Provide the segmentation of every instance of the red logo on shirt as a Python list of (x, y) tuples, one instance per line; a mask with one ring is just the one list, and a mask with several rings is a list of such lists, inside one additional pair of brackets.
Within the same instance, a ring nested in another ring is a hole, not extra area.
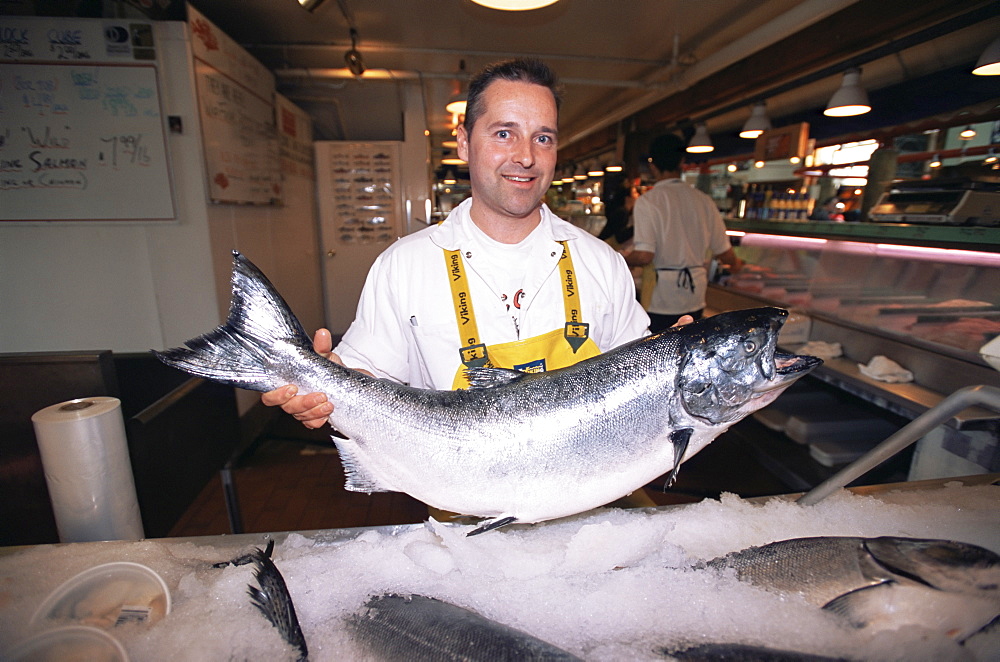
[(515, 294), (513, 298), (513, 304), (516, 309), (521, 309), (521, 301), (524, 295), (523, 289), (519, 289)]

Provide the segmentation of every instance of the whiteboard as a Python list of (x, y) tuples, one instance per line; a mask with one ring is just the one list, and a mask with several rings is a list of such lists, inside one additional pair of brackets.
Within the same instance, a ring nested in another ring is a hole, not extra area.
[(175, 216), (162, 115), (160, 108), (155, 67), (148, 65), (125, 65), (5, 63), (0, 64), (0, 220), (171, 219)]

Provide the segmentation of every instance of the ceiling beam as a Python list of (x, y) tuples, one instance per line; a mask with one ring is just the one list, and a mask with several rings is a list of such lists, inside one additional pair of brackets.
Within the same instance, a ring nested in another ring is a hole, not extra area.
[[(747, 57), (739, 62), (633, 114), (628, 120), (637, 132), (648, 133), (690, 123), (693, 118), (706, 117), (717, 109), (741, 103), (746, 105), (781, 85), (798, 85), (804, 77), (826, 70), (872, 50), (872, 46), (892, 48), (893, 42), (950, 21), (953, 30), (1000, 14), (1000, 3), (987, 0), (954, 0), (939, 3), (917, 2), (910, 0), (861, 0), (839, 12)], [(605, 148), (598, 139), (577, 141), (560, 150), (560, 160), (583, 158)]]

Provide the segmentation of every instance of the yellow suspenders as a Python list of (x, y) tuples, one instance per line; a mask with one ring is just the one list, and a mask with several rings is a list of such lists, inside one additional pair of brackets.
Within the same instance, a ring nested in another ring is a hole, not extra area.
[[(459, 252), (444, 250), (445, 254), (456, 317), (462, 344), (459, 350), (462, 363), (467, 367), (480, 367), (490, 365), (487, 347), (481, 342), (462, 258)], [(563, 286), (563, 297), (566, 322), (564, 328), (564, 338), (575, 353), (589, 338), (589, 324), (582, 321), (583, 319), (572, 260), (567, 242), (562, 240), (563, 249), (559, 264)]]

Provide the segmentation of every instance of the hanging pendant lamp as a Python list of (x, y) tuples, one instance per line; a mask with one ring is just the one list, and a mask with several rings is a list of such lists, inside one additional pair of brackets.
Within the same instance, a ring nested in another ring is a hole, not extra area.
[(707, 131), (706, 124), (697, 124), (695, 132), (685, 150), (690, 153), (707, 153), (713, 151), (714, 147)]
[(759, 102), (754, 105), (750, 115), (739, 134), (740, 138), (755, 139), (760, 136), (763, 132), (771, 129), (772, 125), (767, 114), (765, 102)]
[(1000, 75), (1000, 36), (989, 44), (980, 57), (972, 73), (976, 75)]
[(837, 117), (843, 117), (864, 114), (871, 110), (866, 90), (860, 85), (861, 68), (853, 68), (844, 72), (844, 76), (841, 86), (831, 98), (823, 115)]

